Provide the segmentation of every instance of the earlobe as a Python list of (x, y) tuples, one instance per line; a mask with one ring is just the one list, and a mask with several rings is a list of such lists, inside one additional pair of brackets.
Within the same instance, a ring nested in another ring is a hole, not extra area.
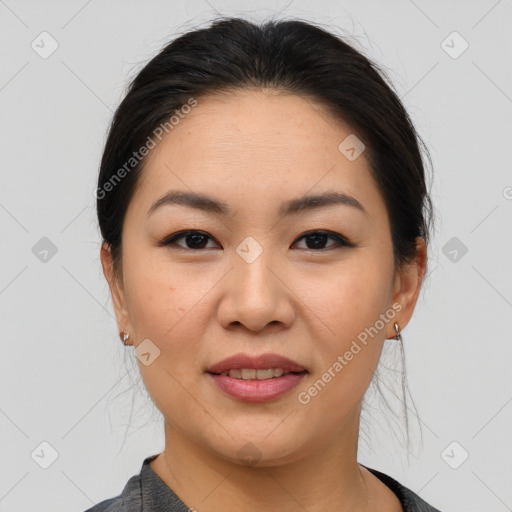
[[(427, 249), (425, 241), (422, 237), (416, 237), (416, 256), (414, 261), (403, 266), (397, 274), (395, 280), (395, 292), (393, 297), (392, 304), (398, 303), (402, 306), (396, 320), (401, 330), (407, 325), (414, 311), (422, 284), (426, 269), (427, 255)], [(395, 336), (396, 332), (391, 335)]]

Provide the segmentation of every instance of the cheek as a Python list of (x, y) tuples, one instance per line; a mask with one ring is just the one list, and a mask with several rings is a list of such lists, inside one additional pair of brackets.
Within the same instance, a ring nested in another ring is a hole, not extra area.
[(211, 285), (207, 280), (197, 279), (198, 272), (190, 267), (184, 268), (171, 264), (165, 257), (165, 252), (156, 251), (152, 249), (147, 251), (133, 251), (125, 257), (123, 264), (125, 268), (125, 290), (130, 317), (138, 337), (154, 339), (159, 343), (168, 344), (181, 337), (180, 332), (187, 324), (189, 338), (193, 338), (193, 333), (189, 331), (195, 324), (191, 319), (201, 311), (201, 302)]
[[(303, 282), (299, 293), (308, 309), (314, 313), (310, 320), (316, 325), (317, 335), (315, 345), (324, 366), (329, 367), (336, 359), (338, 355), (342, 355), (352, 347), (353, 355), (348, 366), (361, 370), (375, 367), (378, 361), (386, 331), (385, 325), (378, 321), (388, 308), (390, 271), (385, 258), (362, 252), (346, 260), (337, 268), (331, 268), (328, 275), (320, 276), (313, 273), (307, 282)], [(354, 347), (353, 342), (358, 343)]]
[[(381, 355), (385, 333), (385, 328), (374, 334), (371, 328), (386, 310), (388, 295), (385, 272), (377, 263), (361, 262), (348, 264), (346, 261), (341, 270), (323, 281), (319, 282), (318, 277), (309, 283), (313, 285), (314, 280), (319, 286), (310, 286), (308, 295), (304, 302), (315, 314), (312, 320), (312, 333), (317, 362), (314, 373), (307, 386), (301, 389), (298, 401), (306, 407), (301, 409), (308, 417), (323, 418), (322, 422), (311, 425), (312, 430), (333, 429), (356, 410), (369, 386)], [(330, 411), (329, 418), (324, 415), (326, 410)]]
[(378, 315), (385, 306), (389, 295), (388, 284), (390, 279), (387, 274), (388, 270), (372, 258), (358, 259), (354, 258), (351, 262), (341, 265), (338, 271), (334, 269), (325, 283), (319, 283), (314, 287), (319, 291), (315, 296), (315, 301), (321, 304), (325, 317), (335, 324), (359, 326), (364, 329), (367, 321)]
[[(190, 403), (190, 393), (194, 393), (196, 383), (198, 342), (201, 338), (201, 318), (205, 318), (204, 297), (212, 285), (207, 282), (203, 282), (192, 276), (190, 272), (178, 271), (169, 264), (149, 264), (147, 259), (136, 259), (133, 255), (122, 263), (126, 266), (126, 276), (125, 287), (130, 317), (134, 330), (136, 345), (148, 338), (159, 349), (158, 355), (147, 366), (140, 358), (138, 366), (146, 388), (158, 409), (162, 411), (176, 410), (176, 404)], [(173, 420), (179, 421), (178, 414), (174, 413)]]
[(197, 384), (197, 375), (201, 372), (197, 360), (203, 344), (207, 344), (206, 330), (212, 314), (211, 305), (208, 301), (208, 294), (221, 279), (223, 272), (213, 272), (209, 266), (172, 264), (161, 255), (148, 252), (137, 255), (133, 252), (123, 263), (126, 267), (126, 277), (125, 287), (131, 322), (134, 328), (134, 337), (137, 344), (146, 339), (151, 340), (159, 350), (158, 357), (148, 366), (139, 361), (139, 368), (148, 391), (161, 411), (174, 403), (189, 400), (190, 396), (183, 389), (192, 392)]

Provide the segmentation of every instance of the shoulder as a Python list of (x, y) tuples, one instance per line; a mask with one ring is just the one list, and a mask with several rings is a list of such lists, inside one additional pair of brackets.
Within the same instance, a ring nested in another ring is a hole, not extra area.
[(159, 455), (155, 454), (146, 458), (142, 464), (140, 472), (129, 479), (121, 493), (117, 496), (103, 501), (83, 512), (143, 512), (160, 511), (187, 512), (190, 510), (171, 489), (167, 485), (151, 467), (150, 462)]
[(428, 503), (415, 493), (387, 474), (360, 464), (382, 481), (386, 485), (396, 494), (402, 506), (404, 512), (442, 512)]
[(141, 477), (140, 479), (140, 474), (134, 476), (129, 479), (120, 495), (103, 501), (98, 503), (84, 512), (139, 512), (142, 508)]

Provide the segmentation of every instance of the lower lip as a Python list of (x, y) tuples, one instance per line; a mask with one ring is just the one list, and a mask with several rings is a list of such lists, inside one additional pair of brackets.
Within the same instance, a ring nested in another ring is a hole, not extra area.
[(291, 373), (282, 376), (264, 380), (250, 379), (251, 380), (237, 379), (226, 376), (207, 373), (220, 388), (223, 391), (228, 395), (236, 399), (247, 402), (265, 402), (278, 399), (286, 394), (291, 390), (298, 385), (301, 380), (305, 377), (306, 373)]

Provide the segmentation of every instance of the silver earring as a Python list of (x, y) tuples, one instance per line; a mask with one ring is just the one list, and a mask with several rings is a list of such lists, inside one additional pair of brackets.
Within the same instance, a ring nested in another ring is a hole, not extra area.
[(395, 339), (401, 343), (402, 343), (402, 336), (401, 336), (399, 327), (397, 323), (395, 321), (394, 326), (396, 332), (396, 336), (392, 339)]
[[(402, 338), (399, 327), (397, 323), (394, 323), (394, 327), (396, 332), (396, 336), (393, 338), (395, 339), (399, 342), (402, 360), (402, 365), (404, 365), (405, 359), (404, 347), (403, 345)], [(406, 380), (405, 373), (402, 369), (401, 375), (402, 389), (405, 389), (406, 385)]]
[(123, 331), (119, 333), (121, 339), (124, 345), (127, 346), (127, 340), (129, 339), (130, 335), (129, 333)]

